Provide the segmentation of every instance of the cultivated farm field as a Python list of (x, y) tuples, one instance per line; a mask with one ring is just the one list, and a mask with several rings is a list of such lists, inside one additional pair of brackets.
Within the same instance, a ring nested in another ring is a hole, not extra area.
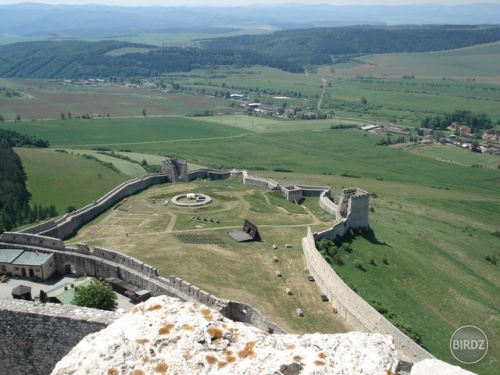
[[(255, 66), (242, 68), (215, 67), (210, 70), (196, 70), (186, 73), (171, 73), (155, 78), (144, 78), (139, 81), (140, 87), (128, 86), (119, 82), (96, 85), (68, 85), (61, 80), (0, 79), (0, 87), (10, 88), (21, 93), (19, 97), (0, 96), (0, 113), (6, 121), (13, 121), (19, 113), (22, 120), (59, 119), (61, 114), (71, 112), (73, 117), (87, 115), (94, 117), (142, 117), (144, 112), (149, 116), (199, 115), (208, 110), (216, 114), (243, 113), (241, 103), (223, 99), (226, 93), (247, 93), (251, 100), (271, 105), (294, 107), (307, 111), (317, 111), (318, 103), (322, 112), (345, 122), (348, 117), (368, 124), (375, 121), (396, 123), (414, 129), (423, 117), (461, 110), (487, 113), (495, 124), (500, 118), (500, 110), (498, 104), (500, 100), (500, 69), (497, 62), (500, 43), (494, 43), (449, 51), (403, 54), (389, 54), (361, 56), (348, 63), (316, 67), (305, 74), (294, 74), (267, 67)], [(177, 92), (172, 90), (174, 84), (183, 88)], [(366, 104), (361, 103), (362, 98), (366, 99)], [(166, 91), (160, 87), (166, 84)]]

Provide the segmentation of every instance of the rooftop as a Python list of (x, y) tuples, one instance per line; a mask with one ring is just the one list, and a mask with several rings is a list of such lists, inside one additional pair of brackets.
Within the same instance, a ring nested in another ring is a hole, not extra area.
[(77, 279), (72, 283), (68, 282), (48, 291), (47, 294), (48, 297), (54, 297), (58, 299), (62, 304), (70, 304), (75, 296), (75, 287), (88, 286), (95, 280), (91, 277), (84, 277)]
[(52, 258), (53, 258), (53, 254), (42, 253), (29, 251), (23, 251), (12, 263), (16, 265), (39, 266), (41, 266)]
[(11, 263), (22, 254), (24, 250), (12, 249), (0, 249), (0, 263)]

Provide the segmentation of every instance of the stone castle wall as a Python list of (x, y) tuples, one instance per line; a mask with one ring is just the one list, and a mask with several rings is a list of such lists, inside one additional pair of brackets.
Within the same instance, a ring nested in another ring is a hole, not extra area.
[(323, 194), (322, 193), (326, 194), (326, 196), (331, 197), (331, 188), (328, 186), (320, 186), (298, 185), (294, 185), (296, 186), (302, 190), (303, 194), (303, 196), (308, 197), (319, 197)]
[(331, 195), (331, 191), (329, 189), (328, 191), (324, 191), (320, 194), (319, 199), (319, 204), (321, 208), (330, 214), (335, 215), (336, 215), (338, 209), (337, 204), (336, 204), (330, 199)]
[(191, 181), (198, 179), (204, 179), (208, 177), (208, 174), (209, 170), (207, 169), (198, 169), (188, 172), (188, 180)]
[(369, 228), (369, 194), (361, 189), (353, 188), (349, 188), (342, 191), (338, 204), (333, 203), (326, 195), (320, 195), (320, 205), (325, 211), (336, 215), (336, 221), (332, 227), (324, 231), (313, 234), (314, 240), (318, 240), (324, 238), (333, 240), (346, 234), (349, 229)]
[(284, 186), (286, 187), (281, 187), (281, 190), (285, 197), (289, 202), (300, 202), (302, 199), (303, 195), (303, 191), (299, 188), (295, 186)]
[[(33, 245), (0, 242), (0, 248), (17, 248), (27, 250), (53, 253), (57, 271), (63, 274), (70, 268), (77, 276), (90, 275), (100, 278), (117, 277), (140, 288), (150, 291), (153, 296), (166, 295), (179, 298), (184, 301), (198, 302), (215, 308), (228, 318), (249, 323), (263, 330), (267, 330), (271, 327), (274, 332), (285, 332), (281, 328), (266, 318), (258, 309), (240, 302), (221, 299), (208, 293), (197, 287), (179, 278), (173, 276), (167, 279), (160, 276), (157, 269), (132, 257), (107, 249), (96, 247), (92, 251), (83, 244), (79, 244), (77, 248), (51, 249), (36, 246), (36, 241), (26, 241)], [(1, 242), (5, 234), (11, 239), (12, 233), (4, 233), (0, 238)], [(41, 236), (34, 235), (35, 239)]]
[(291, 202), (300, 202), (303, 197), (318, 197), (322, 196), (331, 197), (331, 188), (328, 186), (319, 186), (297, 185), (290, 185), (286, 186), (282, 186), (281, 189), (286, 199)]
[(193, 285), (175, 276), (170, 276), (170, 284), (183, 293), (188, 296), (199, 302), (217, 309), (222, 315), (235, 321), (244, 322), (252, 325), (262, 330), (275, 333), (286, 333), (283, 329), (269, 319), (257, 309), (250, 305), (236, 301), (221, 299), (208, 293)]
[(169, 158), (162, 161), (162, 171), (167, 177), (168, 181), (173, 183), (180, 182), (189, 182), (188, 173), (187, 161), (182, 159), (176, 158)]
[(57, 362), (61, 359), (79, 342), (87, 335), (101, 330), (116, 320), (121, 315), (113, 312), (84, 308), (70, 305), (46, 304), (36, 304), (32, 302), (17, 300), (0, 300), (0, 330), (1, 334), (0, 357), (0, 372), (4, 374), (27, 375), (49, 375)]
[(256, 176), (249, 176), (246, 172), (243, 172), (243, 183), (246, 185), (256, 186), (271, 190), (276, 190), (280, 188), (280, 185), (274, 180), (266, 178), (264, 178)]
[(80, 227), (93, 219), (126, 197), (134, 194), (156, 184), (167, 182), (166, 176), (162, 174), (147, 175), (125, 182), (115, 188), (96, 201), (71, 213), (69, 213), (57, 220), (52, 220), (26, 229), (20, 232), (25, 233), (39, 234), (43, 236), (63, 239), (67, 237)]
[(38, 235), (19, 232), (4, 232), (1, 236), (2, 242), (10, 243), (40, 247), (44, 249), (64, 249), (65, 245), (63, 241), (56, 238)]
[(389, 334), (394, 338), (397, 348), (401, 355), (403, 360), (407, 362), (414, 363), (429, 358), (434, 358), (431, 354), (426, 351), (401, 332), (350, 288), (337, 274), (322, 256), (316, 248), (314, 237), (309, 227), (306, 237), (303, 238), (302, 243), (304, 253), (307, 266), (310, 273), (315, 279), (322, 292), (328, 297), (332, 305), (343, 318), (356, 330), (363, 332), (375, 332)]

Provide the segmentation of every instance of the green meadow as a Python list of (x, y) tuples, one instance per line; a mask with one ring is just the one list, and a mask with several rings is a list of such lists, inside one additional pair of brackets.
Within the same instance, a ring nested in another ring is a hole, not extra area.
[(420, 78), (453, 78), (457, 79), (467, 77), (472, 81), (479, 80), (483, 77), (490, 77), (498, 80), (499, 68), (497, 61), (500, 50), (500, 42), (485, 45), (473, 46), (455, 50), (415, 53), (382, 54), (362, 56), (356, 59), (359, 63), (353, 64), (340, 64), (337, 70), (339, 74), (374, 76), (398, 77), (414, 75)]
[(32, 203), (47, 205), (54, 204), (60, 214), (66, 213), (67, 206), (82, 207), (97, 199), (113, 188), (131, 177), (118, 173), (94, 161), (86, 159), (80, 156), (67, 153), (61, 153), (48, 149), (16, 148), (15, 150), (22, 160), (23, 166), (28, 177), (27, 184), (32, 197)]

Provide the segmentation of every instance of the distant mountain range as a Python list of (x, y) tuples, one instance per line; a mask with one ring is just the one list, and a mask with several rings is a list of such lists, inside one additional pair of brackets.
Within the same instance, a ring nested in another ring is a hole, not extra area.
[(112, 37), (145, 33), (186, 32), (218, 33), (243, 29), (259, 29), (279, 30), (348, 25), (391, 25), (458, 24), (462, 25), (483, 24), (500, 24), (500, 4), (477, 4), (449, 6), (428, 4), (418, 5), (385, 6), (381, 5), (371, 6), (354, 5), (348, 6), (289, 4), (265, 6), (203, 7), (129, 7), (94, 5), (51, 5), (31, 3), (0, 6), (0, 38), (25, 37), (60, 37), (67, 38)]

